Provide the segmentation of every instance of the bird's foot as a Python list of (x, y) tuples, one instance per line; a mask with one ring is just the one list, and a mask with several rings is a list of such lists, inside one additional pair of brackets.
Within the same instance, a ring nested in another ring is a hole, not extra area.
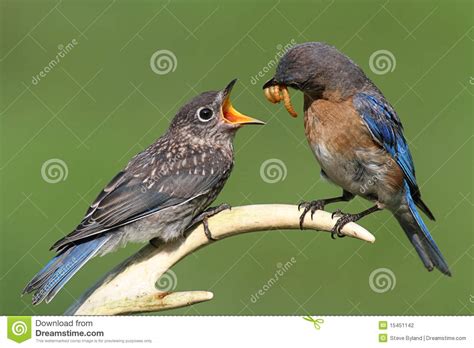
[(335, 215), (336, 216), (340, 216), (336, 223), (332, 229), (331, 237), (334, 239), (336, 234), (339, 237), (343, 237), (345, 236), (341, 231), (346, 224), (350, 222), (355, 222), (366, 216), (375, 212), (383, 209), (382, 205), (379, 203), (361, 212), (354, 214), (343, 213), (339, 209), (331, 215), (333, 219)]
[(360, 214), (354, 214), (344, 213), (339, 209), (332, 213), (331, 218), (333, 219), (335, 216), (339, 218), (332, 229), (331, 234), (331, 238), (335, 240), (335, 235), (336, 236), (340, 238), (346, 237), (345, 236), (341, 231), (344, 226), (348, 223), (351, 222), (355, 222), (362, 218), (364, 216)]
[(211, 232), (209, 228), (208, 222), (208, 218), (206, 217), (204, 217), (202, 223), (203, 223), (204, 231), (205, 234), (208, 239), (208, 240), (213, 241), (217, 241), (217, 239), (213, 237)]
[(191, 224), (191, 225), (195, 225), (199, 223), (202, 223), (204, 228), (204, 232), (207, 238), (212, 241), (216, 241), (217, 239), (213, 237), (209, 228), (208, 221), (209, 218), (223, 211), (228, 209), (231, 210), (231, 206), (228, 204), (219, 204), (221, 205), (215, 207), (211, 207), (207, 209), (196, 217), (194, 219)]
[(300, 227), (301, 231), (303, 229), (303, 225), (306, 214), (310, 211), (311, 213), (311, 221), (313, 218), (314, 213), (318, 210), (323, 210), (325, 206), (326, 202), (325, 200), (315, 200), (313, 201), (305, 202), (301, 202), (298, 206), (298, 208), (299, 212), (302, 208), (304, 208), (303, 212), (300, 217), (299, 222)]

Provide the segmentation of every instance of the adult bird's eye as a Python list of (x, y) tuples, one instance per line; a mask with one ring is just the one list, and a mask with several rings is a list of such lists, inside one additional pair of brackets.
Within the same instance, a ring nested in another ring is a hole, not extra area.
[(198, 111), (198, 117), (200, 121), (205, 122), (209, 121), (213, 116), (213, 112), (211, 109), (207, 108), (203, 108)]

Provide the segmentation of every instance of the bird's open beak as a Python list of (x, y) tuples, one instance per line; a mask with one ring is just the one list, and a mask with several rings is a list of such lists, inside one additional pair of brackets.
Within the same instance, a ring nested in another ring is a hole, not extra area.
[(263, 85), (264, 93), (266, 99), (272, 103), (278, 103), (283, 100), (284, 101), (284, 105), (289, 114), (293, 117), (297, 117), (297, 114), (293, 107), (291, 103), (291, 99), (286, 85), (280, 84), (272, 78)]
[(259, 120), (245, 115), (236, 110), (232, 105), (230, 101), (230, 94), (233, 87), (237, 80), (235, 79), (230, 82), (223, 92), (224, 96), (224, 100), (222, 106), (222, 114), (225, 122), (231, 124), (235, 125), (252, 124), (264, 125), (266, 123)]

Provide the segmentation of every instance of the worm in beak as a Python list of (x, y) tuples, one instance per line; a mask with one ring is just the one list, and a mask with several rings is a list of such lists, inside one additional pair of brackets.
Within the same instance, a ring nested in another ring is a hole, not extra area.
[(264, 88), (264, 92), (266, 99), (272, 103), (279, 103), (283, 100), (285, 108), (292, 117), (297, 117), (297, 114), (292, 105), (290, 96), (287, 87), (284, 85), (279, 85), (278, 84)]

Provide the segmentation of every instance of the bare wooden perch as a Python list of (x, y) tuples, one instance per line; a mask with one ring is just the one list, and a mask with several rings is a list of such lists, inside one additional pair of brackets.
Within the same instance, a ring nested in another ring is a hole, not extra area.
[[(170, 292), (157, 289), (156, 284), (158, 279), (164, 282), (174, 280), (165, 278), (171, 276), (167, 272), (173, 265), (186, 256), (198, 249), (213, 242), (207, 239), (201, 224), (191, 231), (186, 239), (180, 240), (173, 243), (156, 247), (148, 245), (113, 269), (84, 294), (66, 311), (65, 315), (114, 315), (128, 313), (141, 313), (181, 307), (213, 299), (213, 293), (205, 291)], [(218, 240), (242, 233), (261, 231), (289, 229), (299, 229), (299, 219), (300, 213), (295, 205), (255, 205), (236, 207), (222, 212), (209, 219), (209, 226), (213, 236)], [(310, 229), (330, 232), (338, 218), (332, 219), (330, 213), (323, 211), (316, 211), (313, 221), (308, 213), (305, 222), (305, 229)], [(354, 223), (349, 223), (342, 228), (342, 233), (348, 236), (373, 243), (376, 238), (362, 227)]]

